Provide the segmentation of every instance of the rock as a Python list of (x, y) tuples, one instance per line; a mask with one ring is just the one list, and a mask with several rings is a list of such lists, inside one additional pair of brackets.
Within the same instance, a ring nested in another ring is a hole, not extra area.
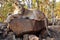
[(29, 35), (29, 40), (39, 40), (39, 37), (38, 37), (34, 35)]
[(29, 39), (29, 35), (28, 34), (24, 34), (23, 36), (23, 40), (28, 40)]
[(15, 35), (11, 32), (10, 32), (5, 39), (6, 40), (16, 40)]

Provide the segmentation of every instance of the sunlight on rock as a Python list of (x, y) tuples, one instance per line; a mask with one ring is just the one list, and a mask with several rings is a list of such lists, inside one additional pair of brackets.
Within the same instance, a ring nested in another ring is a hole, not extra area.
[(14, 5), (15, 9), (13, 13), (14, 14), (18, 14), (19, 10), (18, 6)]
[(39, 40), (39, 37), (38, 37), (34, 35), (30, 35), (29, 38), (29, 40)]

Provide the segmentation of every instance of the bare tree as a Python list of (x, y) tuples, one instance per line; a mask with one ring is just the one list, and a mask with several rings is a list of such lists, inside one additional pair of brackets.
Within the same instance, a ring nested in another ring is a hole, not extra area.
[(52, 0), (52, 7), (51, 11), (52, 21), (53, 26), (55, 22), (55, 17), (54, 13), (55, 5), (56, 0)]
[(38, 9), (39, 11), (39, 0), (36, 0)]

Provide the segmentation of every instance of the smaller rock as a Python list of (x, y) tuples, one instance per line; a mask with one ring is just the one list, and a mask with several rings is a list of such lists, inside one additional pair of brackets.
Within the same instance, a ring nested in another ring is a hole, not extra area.
[(34, 35), (29, 35), (29, 40), (39, 40), (39, 37), (38, 37)]

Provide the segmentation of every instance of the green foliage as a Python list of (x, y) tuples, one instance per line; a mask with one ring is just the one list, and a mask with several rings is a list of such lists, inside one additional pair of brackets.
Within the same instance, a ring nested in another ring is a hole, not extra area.
[(2, 19), (0, 17), (0, 22), (2, 22)]
[[(14, 8), (12, 5), (14, 1), (15, 0), (7, 0), (7, 1), (1, 9), (0, 12), (2, 15), (3, 17), (4, 15), (4, 19), (2, 20), (6, 19), (7, 15), (9, 12), (13, 12)], [(40, 8), (39, 6), (40, 11), (44, 12), (46, 14), (51, 12), (47, 11), (46, 6), (53, 6), (49, 4), (49, 0), (47, 0), (43, 2), (42, 1), (44, 0), (37, 0), (39, 1), (39, 4)], [(57, 3), (56, 4), (55, 12), (60, 18), (60, 2), (59, 2)], [(34, 8), (34, 9), (39, 7), (35, 5), (37, 4), (35, 3), (38, 3), (36, 0), (32, 0), (32, 8)], [(51, 14), (48, 14), (48, 18), (51, 19)], [(28, 8), (26, 5), (23, 7)], [(0, 20), (2, 21), (1, 17)], [(25, 0), (22, 1), (24, 2)]]
[(10, 9), (10, 4), (5, 4), (2, 10), (3, 16), (4, 14), (5, 18), (8, 13)]
[[(2, 17), (3, 15), (5, 20), (7, 16), (7, 15), (9, 12), (13, 12), (14, 7), (13, 7), (11, 2), (6, 2), (0, 11), (1, 14), (2, 12)], [(2, 18), (2, 20), (3, 20), (3, 19)]]

